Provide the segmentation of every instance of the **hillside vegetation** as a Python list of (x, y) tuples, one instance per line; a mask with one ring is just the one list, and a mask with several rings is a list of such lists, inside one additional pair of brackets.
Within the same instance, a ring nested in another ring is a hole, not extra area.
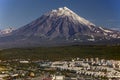
[(34, 60), (41, 59), (56, 60), (63, 60), (70, 59), (76, 57), (84, 58), (88, 57), (86, 58), (92, 57), (96, 57), (108, 59), (119, 59), (120, 61), (120, 46), (66, 46), (64, 47), (45, 47), (29, 48), (19, 48), (9, 49), (5, 49), (0, 51), (0, 59), (17, 59), (15, 58), (20, 59), (36, 59)]

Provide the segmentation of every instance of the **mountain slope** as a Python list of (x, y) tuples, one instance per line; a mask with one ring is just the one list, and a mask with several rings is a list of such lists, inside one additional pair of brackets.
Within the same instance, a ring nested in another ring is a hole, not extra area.
[[(59, 8), (55, 10), (49, 11), (51, 12), (46, 13), (39, 18), (24, 26), (12, 32), (11, 34), (0, 38), (0, 42), (10, 44), (8, 43), (13, 43), (17, 46), (19, 44), (26, 44), (30, 43), (31, 45), (42, 44), (48, 44), (48, 43), (52, 45), (58, 43), (65, 43), (82, 42), (86, 42), (93, 41), (91, 42), (102, 41), (108, 40), (119, 39), (120, 37), (120, 32), (118, 31), (107, 29), (102, 27), (98, 27), (94, 24), (83, 18), (79, 16), (75, 13), (66, 7), (62, 7), (64, 8)], [(3, 43), (2, 45), (4, 45)]]

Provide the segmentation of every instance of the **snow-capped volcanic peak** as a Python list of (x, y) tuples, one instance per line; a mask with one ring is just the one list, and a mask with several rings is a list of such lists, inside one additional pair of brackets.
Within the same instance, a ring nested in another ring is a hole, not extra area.
[[(73, 46), (74, 42), (76, 46), (76, 42), (79, 43), (79, 42), (83, 44), (85, 43), (85, 45), (90, 43), (91, 44), (90, 42), (94, 42), (98, 44), (104, 43), (106, 44), (107, 41), (111, 43), (112, 42), (116, 44), (120, 43), (120, 32), (115, 30), (108, 29), (104, 27), (100, 27), (95, 25), (87, 20), (79, 16), (74, 12), (68, 8), (66, 7), (62, 7), (64, 8), (60, 8), (53, 10), (49, 11), (49, 12), (44, 14), (40, 17), (35, 20), (24, 26), (19, 28), (19, 29), (14, 30), (11, 28), (5, 30), (1, 30), (0, 33), (1, 34), (0, 37), (0, 46), (7, 46), (8, 48), (8, 43), (10, 47), (13, 46), (13, 47), (20, 46), (18, 47), (24, 46), (29, 44), (32, 46), (36, 45), (36, 46), (40, 45), (42, 46), (47, 45), (48, 47), (49, 43), (51, 45), (58, 45), (65, 44), (66, 46), (66, 42), (68, 44), (72, 44)], [(2, 42), (2, 45), (1, 44)]]
[(105, 39), (118, 38), (120, 36), (119, 33), (120, 32), (114, 31), (109, 29), (96, 26), (92, 23), (85, 19), (79, 16), (74, 12), (68, 8), (66, 7), (62, 7), (64, 8), (57, 8), (59, 9), (52, 10), (49, 12), (42, 15), (42, 16), (28, 24), (14, 31), (12, 34), (16, 36), (27, 36), (24, 38), (27, 39), (26, 37), (36, 37), (48, 40), (62, 40), (60, 39), (65, 40), (87, 40), (91, 41)]
[(71, 16), (71, 14), (75, 13), (68, 8), (66, 7), (62, 7), (64, 8), (59, 8), (56, 10), (52, 10), (53, 14), (54, 12), (59, 13), (57, 15), (59, 16), (64, 15)]
[(47, 17), (48, 15), (52, 17), (53, 16), (59, 16), (66, 17), (66, 16), (77, 22), (79, 22), (79, 23), (84, 25), (91, 26), (91, 25), (95, 26), (96, 25), (83, 18), (79, 16), (71, 10), (69, 8), (65, 7), (61, 8), (60, 8), (50, 11), (51, 12), (47, 13)]

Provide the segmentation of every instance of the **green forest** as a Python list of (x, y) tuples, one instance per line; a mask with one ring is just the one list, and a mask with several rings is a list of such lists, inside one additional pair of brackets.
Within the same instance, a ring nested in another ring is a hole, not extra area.
[(39, 60), (37, 59), (42, 60), (65, 60), (77, 57), (84, 58), (96, 57), (100, 58), (111, 59), (120, 60), (120, 46), (107, 46), (101, 45), (103, 46), (71, 46), (55, 47), (44, 47), (28, 48), (20, 48), (6, 49), (0, 50), (0, 59), (26, 59)]

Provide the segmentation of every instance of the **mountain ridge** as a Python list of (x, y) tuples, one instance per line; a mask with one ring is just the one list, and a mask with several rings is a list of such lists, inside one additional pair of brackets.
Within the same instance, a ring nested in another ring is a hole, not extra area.
[[(64, 8), (60, 8), (53, 10), (49, 11), (49, 12), (42, 15), (42, 16), (28, 24), (16, 30), (15, 30), (8, 35), (3, 37), (0, 37), (0, 44), (4, 45), (4, 43), (7, 43), (12, 45), (13, 44), (17, 46), (18, 44), (22, 46), (22, 45), (26, 44), (27, 46), (28, 44), (35, 45), (48, 45), (46, 44), (55, 45), (60, 45), (60, 43), (65, 44), (63, 43), (72, 44), (75, 42), (82, 43), (86, 42), (87, 43), (91, 42), (95, 42), (95, 43), (100, 41), (101, 42), (107, 40), (109, 40), (120, 39), (120, 32), (118, 31), (113, 30), (97, 26), (89, 21), (79, 16), (67, 7), (62, 7)], [(119, 41), (118, 43), (120, 43)]]

